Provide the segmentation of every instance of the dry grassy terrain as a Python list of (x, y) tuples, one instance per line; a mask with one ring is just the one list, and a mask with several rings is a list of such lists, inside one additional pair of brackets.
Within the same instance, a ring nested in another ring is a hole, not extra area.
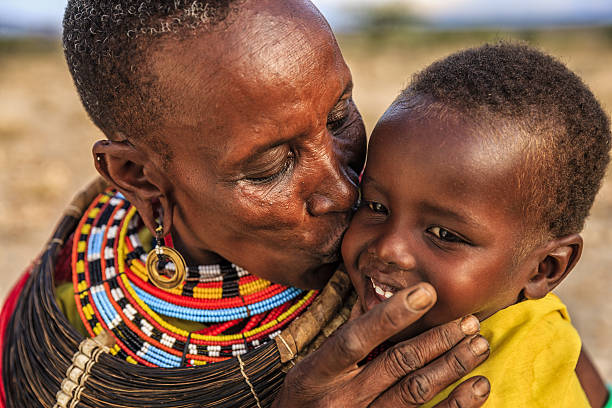
[[(90, 150), (93, 141), (103, 136), (89, 122), (81, 106), (57, 45), (17, 47), (0, 43), (0, 265), (3, 275), (0, 285), (0, 297), (4, 297), (19, 274), (41, 248), (71, 194), (94, 176)], [(354, 75), (356, 101), (362, 112), (369, 130), (412, 73), (438, 58), (459, 48), (501, 38), (518, 37), (537, 45), (560, 58), (581, 76), (603, 103), (609, 113), (612, 106), (612, 29), (513, 33), (425, 33), (409, 32), (392, 36), (378, 34), (344, 37), (340, 39), (341, 47)], [(578, 267), (557, 291), (566, 303), (585, 344), (608, 381), (612, 381), (612, 284), (611, 279), (612, 261), (612, 180), (609, 176), (598, 198), (584, 233), (586, 248)]]

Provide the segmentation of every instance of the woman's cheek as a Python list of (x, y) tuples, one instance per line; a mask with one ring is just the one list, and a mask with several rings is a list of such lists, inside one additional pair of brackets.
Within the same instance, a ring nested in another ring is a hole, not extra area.
[(244, 224), (249, 227), (276, 230), (290, 228), (294, 228), (300, 225), (303, 217), (300, 208), (303, 207), (303, 203), (298, 196), (294, 193), (293, 189), (282, 189), (280, 188), (251, 185), (240, 188), (235, 196), (234, 204), (228, 204), (228, 207), (238, 207), (235, 212)]

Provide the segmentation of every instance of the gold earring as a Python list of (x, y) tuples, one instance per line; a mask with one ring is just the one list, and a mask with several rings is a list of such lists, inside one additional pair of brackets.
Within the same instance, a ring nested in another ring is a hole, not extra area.
[(178, 251), (170, 247), (164, 246), (163, 235), (163, 228), (160, 224), (156, 230), (156, 243), (155, 248), (150, 251), (147, 256), (146, 269), (149, 280), (158, 287), (165, 290), (171, 290), (177, 288), (184, 282), (186, 274), (186, 264), (184, 259)]

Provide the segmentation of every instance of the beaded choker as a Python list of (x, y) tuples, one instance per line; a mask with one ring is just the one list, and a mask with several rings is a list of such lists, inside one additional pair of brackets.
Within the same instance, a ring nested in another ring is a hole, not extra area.
[[(147, 254), (143, 247), (139, 236), (142, 226), (135, 208), (118, 192), (109, 189), (96, 198), (85, 213), (76, 230), (72, 258), (73, 282), (78, 313), (92, 338), (106, 328), (116, 338), (116, 344), (111, 353), (132, 363), (156, 367), (171, 367), (192, 366), (221, 361), (250, 351), (273, 338), (314, 300), (318, 291), (305, 291), (272, 283), (249, 274), (243, 269), (228, 262), (188, 268), (186, 281), (176, 289), (165, 291), (149, 283), (145, 268)], [(204, 329), (193, 331), (184, 330), (168, 322), (168, 317), (207, 324)]]

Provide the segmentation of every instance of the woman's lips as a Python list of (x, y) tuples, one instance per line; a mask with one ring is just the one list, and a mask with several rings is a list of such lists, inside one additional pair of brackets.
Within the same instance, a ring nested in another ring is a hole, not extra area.
[(325, 263), (332, 263), (340, 260), (340, 249), (343, 237), (347, 230), (350, 219), (350, 213), (345, 216), (339, 216), (341, 217), (334, 229), (328, 233), (328, 239), (319, 246), (319, 252), (321, 260)]

